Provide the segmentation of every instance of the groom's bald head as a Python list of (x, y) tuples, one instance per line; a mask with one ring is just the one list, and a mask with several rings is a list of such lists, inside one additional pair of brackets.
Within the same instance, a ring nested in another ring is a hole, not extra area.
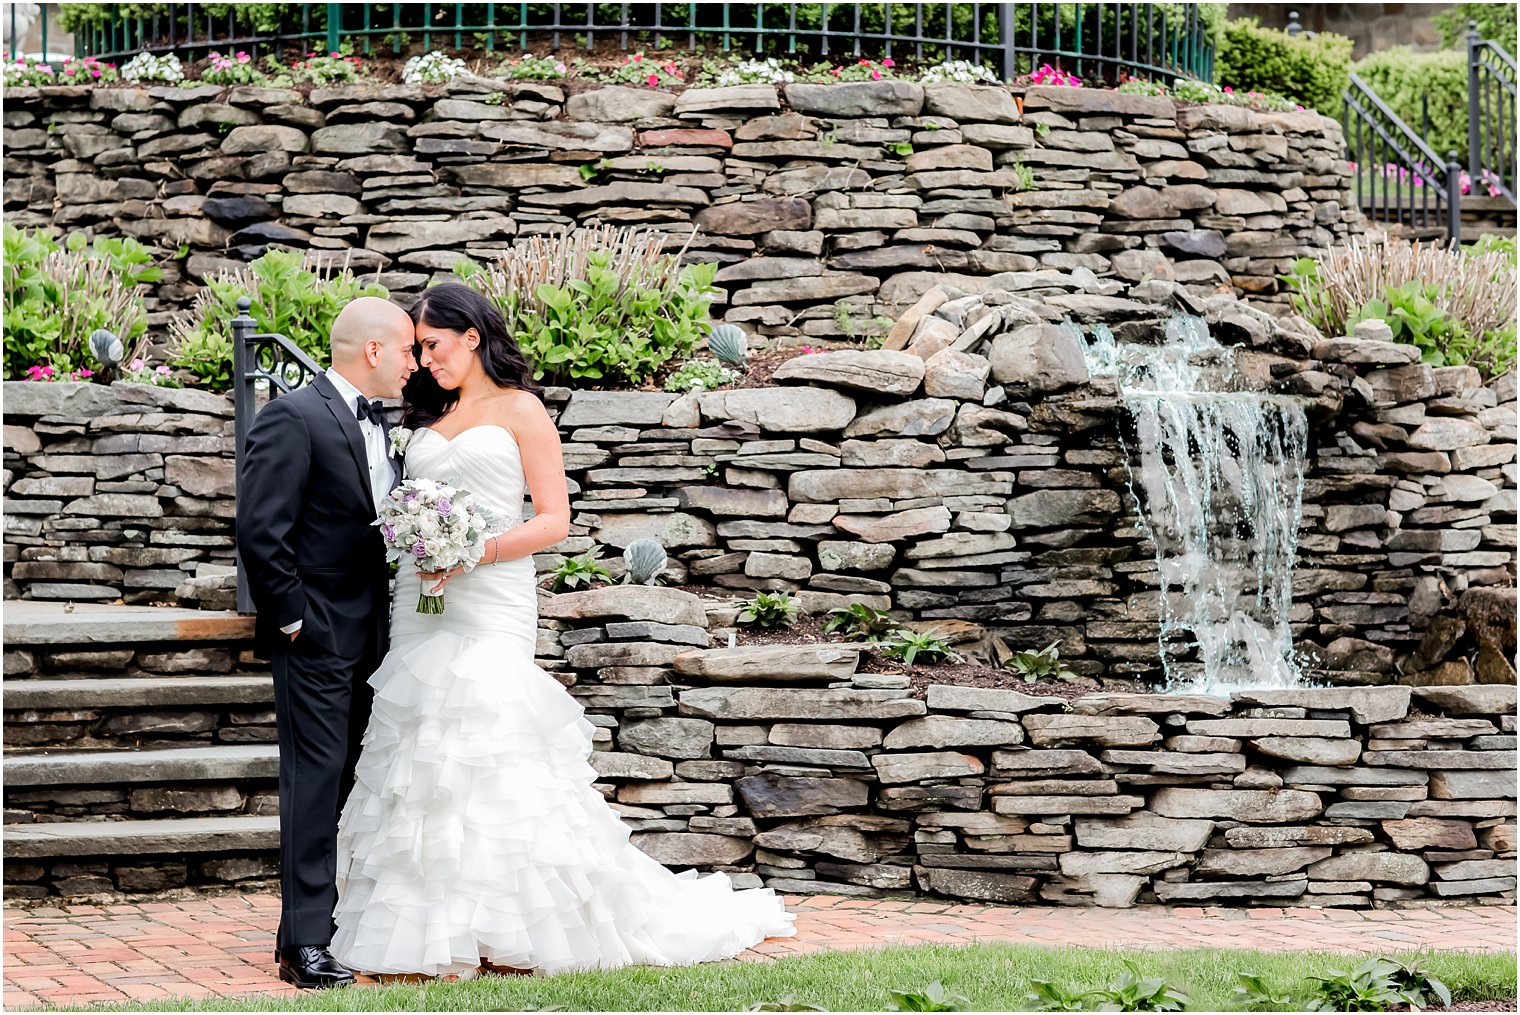
[(413, 324), (407, 312), (387, 300), (374, 297), (359, 297), (345, 306), (334, 321), (330, 337), (332, 366), (353, 384), (372, 397), (399, 397), (402, 384), (415, 368), (412, 352), (415, 335)]
[(409, 343), (413, 340), (413, 329), (409, 315), (399, 307), (387, 300), (375, 297), (360, 297), (347, 304), (335, 319), (330, 336), (332, 363), (340, 369), (343, 362), (351, 363), (363, 354), (366, 343), (372, 340), (388, 345), (394, 340), (403, 340)]

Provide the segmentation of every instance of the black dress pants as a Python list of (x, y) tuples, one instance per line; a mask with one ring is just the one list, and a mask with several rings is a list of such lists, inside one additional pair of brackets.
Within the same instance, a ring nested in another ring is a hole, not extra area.
[(353, 782), (355, 768), (370, 711), (372, 691), (366, 682), (380, 662), (372, 645), (351, 656), (336, 653), (303, 635), (274, 649), (271, 662), (275, 694), (279, 756), (280, 852), (282, 907), (276, 947), (328, 946), (335, 929), (333, 914), (336, 902), (336, 844), (338, 819)]

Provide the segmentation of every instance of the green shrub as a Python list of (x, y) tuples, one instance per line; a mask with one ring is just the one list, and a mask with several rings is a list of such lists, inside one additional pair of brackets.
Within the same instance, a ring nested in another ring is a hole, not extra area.
[(589, 589), (597, 580), (609, 584), (613, 577), (598, 559), (600, 548), (594, 548), (578, 556), (565, 558), (550, 571), (553, 577), (552, 592), (561, 592), (583, 586)]
[(485, 268), (460, 262), (454, 269), (459, 278), (497, 303), (534, 370), (536, 379), (550, 378), (550, 383), (642, 385), (671, 360), (689, 355), (706, 334), (717, 264), (681, 265), (678, 258), (663, 252), (664, 237), (651, 231), (606, 226), (532, 240), (514, 247), (493, 265)]
[(1303, 258), (1294, 262), (1291, 273), (1278, 277), (1292, 289), (1293, 307), (1325, 335), (1346, 335), (1354, 322), (1381, 317), (1392, 327), (1395, 338), (1419, 346), (1425, 362), (1435, 366), (1463, 364), (1474, 366), (1488, 379), (1510, 371), (1516, 362), (1516, 277), (1514, 253), (1504, 243), (1486, 244), (1482, 250), (1451, 250), (1444, 245), (1391, 241), (1334, 248), (1318, 260)]
[(892, 632), (877, 644), (885, 657), (899, 660), (910, 667), (920, 658), (930, 664), (948, 661), (958, 663), (962, 661), (961, 657), (950, 649), (949, 645), (944, 639), (930, 631), (917, 631), (910, 629), (902, 628)]
[(850, 640), (874, 641), (898, 628), (898, 621), (890, 612), (880, 610), (863, 603), (853, 603), (848, 606), (831, 609), (822, 626), (824, 633), (838, 633)]
[(1280, 94), (1298, 103), (1331, 116), (1337, 115), (1348, 80), (1352, 43), (1348, 38), (1332, 33), (1289, 35), (1285, 32), (1261, 27), (1254, 17), (1227, 22), (1221, 47), (1216, 60), (1216, 80), (1237, 90)]
[(1372, 957), (1351, 970), (1329, 969), (1324, 976), (1310, 976), (1309, 980), (1314, 981), (1314, 993), (1309, 1006), (1310, 1011), (1387, 1011), (1398, 1007), (1409, 1006), (1416, 1010), (1427, 1007), (1437, 1001), (1448, 1007), (1451, 999), (1450, 992), (1442, 982), (1430, 976), (1417, 965), (1406, 965), (1383, 957)]
[(1432, 21), (1442, 33), (1443, 46), (1465, 49), (1469, 20), (1474, 22), (1481, 38), (1497, 42), (1512, 55), (1520, 53), (1520, 36), (1517, 32), (1517, 3), (1459, 3), (1432, 17)]
[(939, 980), (935, 980), (922, 992), (888, 989), (892, 999), (887, 1004), (888, 1010), (907, 1012), (928, 1012), (961, 1011), (970, 1007), (970, 1001), (963, 995), (949, 993)]
[(800, 608), (789, 593), (784, 591), (775, 592), (758, 592), (754, 598), (743, 603), (741, 610), (736, 619), (737, 623), (747, 625), (753, 624), (762, 628), (771, 628), (781, 626), (789, 626), (796, 621)]
[(91, 366), (87, 345), (89, 334), (99, 328), (111, 330), (129, 347), (146, 332), (147, 315), (142, 296), (143, 284), (160, 280), (163, 272), (152, 264), (152, 253), (134, 239), (100, 237), (88, 244), (82, 233), (71, 233), (62, 247), (43, 229), (27, 232), (6, 224), (4, 228), (4, 376), (18, 379), (30, 365), (51, 365), (60, 374)]
[(251, 300), (250, 314), (259, 331), (284, 334), (321, 365), (328, 362), (332, 322), (347, 303), (362, 296), (389, 297), (387, 289), (377, 283), (360, 283), (347, 268), (335, 270), (331, 261), (311, 266), (301, 252), (271, 250), (245, 267), (208, 277), (197, 294), (193, 309), (172, 323), (171, 364), (187, 370), (213, 391), (231, 388), (232, 355), (231, 322), (237, 315), (237, 299), (246, 296)]
[(1039, 651), (1023, 651), (1015, 653), (1006, 661), (1005, 668), (1017, 673), (1026, 683), (1035, 683), (1043, 680), (1070, 681), (1078, 676), (1066, 667), (1060, 658), (1058, 649), (1059, 641), (1051, 643)]
[[(1406, 46), (1375, 52), (1350, 68), (1418, 135), (1422, 135), (1444, 165), (1448, 151), (1457, 150), (1459, 160), (1465, 164), (1467, 150), (1468, 92), (1466, 52), (1450, 51), (1417, 53)], [(1430, 127), (1426, 134), (1422, 120), (1422, 100), (1427, 104)]]
[(712, 360), (692, 360), (685, 363), (667, 378), (663, 389), (672, 392), (687, 392), (698, 389), (711, 390), (734, 382), (738, 375), (733, 371)]

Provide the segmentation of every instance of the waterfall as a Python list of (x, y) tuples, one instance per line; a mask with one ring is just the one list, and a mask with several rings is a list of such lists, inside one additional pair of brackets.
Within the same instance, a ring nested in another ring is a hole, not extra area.
[[(1301, 682), (1289, 625), (1293, 568), (1300, 527), (1308, 425), (1299, 399), (1245, 390), (1231, 350), (1217, 344), (1200, 318), (1180, 316), (1167, 321), (1164, 345), (1119, 344), (1106, 326), (1096, 325), (1086, 346), (1090, 374), (1114, 377), (1134, 425), (1133, 443), (1121, 428), (1121, 442), (1129, 460), (1129, 493), (1143, 532), (1154, 543), (1161, 595), (1159, 640), (1169, 689), (1225, 694), (1232, 689), (1293, 687)], [(1195, 661), (1172, 658), (1183, 645), (1197, 646)]]

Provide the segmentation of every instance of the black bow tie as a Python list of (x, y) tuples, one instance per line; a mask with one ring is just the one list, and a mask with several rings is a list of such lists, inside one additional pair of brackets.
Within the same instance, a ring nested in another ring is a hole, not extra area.
[(360, 422), (370, 419), (378, 425), (383, 424), (384, 420), (384, 405), (379, 399), (366, 401), (361, 395), (355, 399), (357, 417)]

